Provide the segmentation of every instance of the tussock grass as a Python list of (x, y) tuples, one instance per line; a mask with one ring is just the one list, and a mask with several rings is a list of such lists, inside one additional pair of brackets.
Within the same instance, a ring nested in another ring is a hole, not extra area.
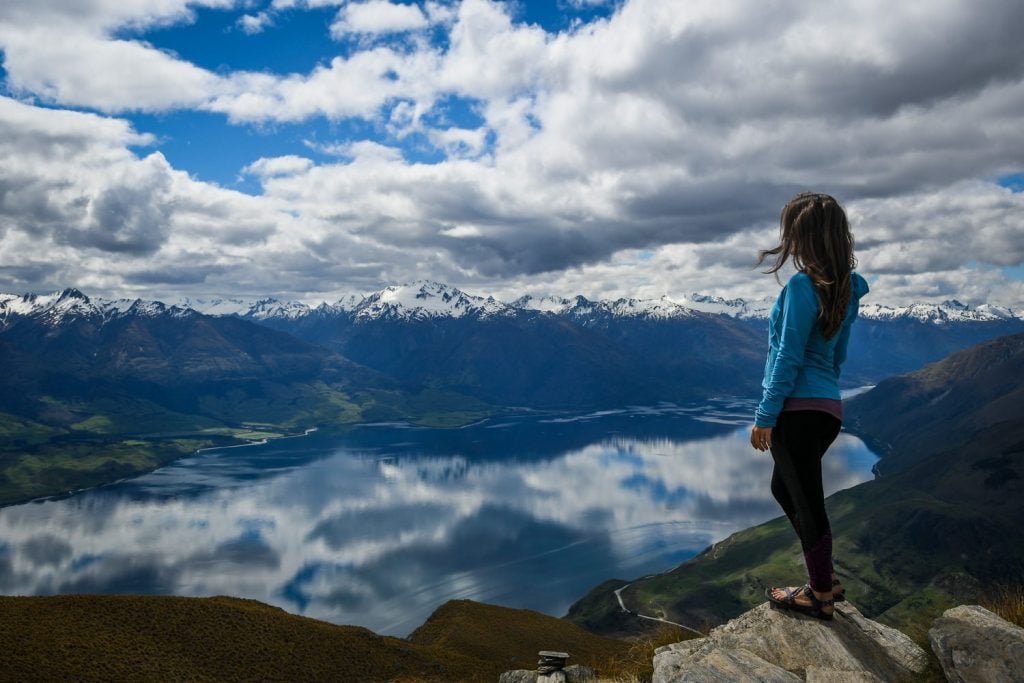
[[(700, 637), (692, 632), (670, 624), (662, 624), (651, 634), (635, 637), (623, 653), (604, 658), (594, 658), (587, 664), (598, 670), (601, 683), (647, 683), (653, 678), (653, 661), (656, 650), (660, 647), (685, 640), (695, 639)], [(705, 633), (711, 628), (709, 626), (700, 630)]]
[(1001, 585), (988, 592), (988, 597), (981, 602), (982, 606), (1006, 620), (1018, 626), (1024, 627), (1024, 585)]
[(417, 629), (408, 638), (415, 645), (428, 646), (462, 654), (487, 663), (493, 668), (493, 681), (505, 670), (536, 668), (539, 650), (563, 651), (571, 654), (567, 664), (581, 664), (596, 667), (603, 675), (603, 670), (595, 664), (627, 658), (632, 643), (596, 635), (568, 621), (526, 609), (515, 609), (465, 600), (451, 600), (440, 607)]
[(217, 681), (240, 680), (283, 681), (379, 681), (399, 679), (434, 681), (495, 681), (486, 664), (460, 654), (411, 644), (404, 639), (382, 636), (362, 627), (336, 625), (288, 613), (257, 601), (226, 597), (192, 598), (165, 596), (80, 595), (44, 597), (0, 597), (0, 660), (0, 681), (60, 680), (91, 681), (149, 680), (156, 681)]
[(53, 680), (96, 681), (131, 680), (225, 681), (230, 680), (291, 681), (485, 681), (492, 683), (507, 669), (535, 669), (540, 649), (569, 651), (571, 663), (590, 665), (610, 680), (636, 682), (650, 680), (654, 648), (686, 636), (666, 628), (650, 639), (628, 642), (595, 635), (567, 621), (536, 612), (462, 600), (446, 602), (408, 639), (383, 636), (361, 627), (334, 624), (299, 616), (254, 600), (226, 597), (200, 598), (118, 595), (72, 595), (40, 597), (0, 597), (0, 681)]

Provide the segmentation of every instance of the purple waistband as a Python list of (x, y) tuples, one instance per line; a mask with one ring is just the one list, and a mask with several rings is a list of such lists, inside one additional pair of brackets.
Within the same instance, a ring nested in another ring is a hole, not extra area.
[(816, 410), (826, 412), (832, 415), (841, 421), (843, 420), (843, 405), (840, 399), (806, 397), (789, 397), (784, 400), (782, 412), (801, 410)]

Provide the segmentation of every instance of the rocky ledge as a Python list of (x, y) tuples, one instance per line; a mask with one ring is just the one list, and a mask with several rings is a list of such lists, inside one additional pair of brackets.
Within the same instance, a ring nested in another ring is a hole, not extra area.
[(927, 668), (927, 654), (905, 634), (864, 617), (854, 606), (847, 602), (837, 604), (835, 617), (831, 622), (773, 609), (765, 603), (713, 630), (706, 637), (673, 644), (657, 649), (654, 660), (654, 683), (743, 680), (772, 682), (807, 681), (895, 681), (911, 679)]
[[(883, 683), (920, 680), (938, 675), (926, 652), (904, 633), (867, 618), (850, 602), (837, 603), (834, 620), (824, 621), (791, 612), (774, 609), (767, 602), (716, 628), (705, 637), (674, 643), (655, 650), (653, 683), (705, 683), (743, 681), (767, 683)], [(929, 629), (929, 642), (948, 681), (960, 683), (1024, 682), (1024, 630), (977, 605), (966, 605), (947, 610)], [(601, 679), (598, 671), (577, 665), (560, 669), (568, 654), (543, 652), (540, 670), (519, 670), (502, 673), (499, 683), (582, 683)], [(554, 672), (546, 665), (545, 655), (562, 654)]]
[[(928, 654), (902, 632), (864, 617), (856, 607), (847, 602), (837, 604), (835, 618), (829, 622), (774, 609), (766, 602), (710, 632), (708, 636), (660, 647), (655, 653), (653, 683), (667, 683), (728, 681), (789, 682), (878, 682), (917, 680), (928, 668)], [(948, 681), (963, 682), (1024, 681), (1024, 630), (977, 605), (952, 608), (935, 621), (928, 637)]]

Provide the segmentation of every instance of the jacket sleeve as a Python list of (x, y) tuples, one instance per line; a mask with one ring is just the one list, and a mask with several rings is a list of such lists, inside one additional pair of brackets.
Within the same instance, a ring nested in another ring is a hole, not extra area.
[(786, 397), (792, 392), (799, 372), (803, 365), (806, 347), (817, 318), (818, 298), (807, 275), (799, 274), (791, 278), (783, 294), (780, 342), (772, 372), (755, 415), (755, 425), (762, 427), (774, 427)]

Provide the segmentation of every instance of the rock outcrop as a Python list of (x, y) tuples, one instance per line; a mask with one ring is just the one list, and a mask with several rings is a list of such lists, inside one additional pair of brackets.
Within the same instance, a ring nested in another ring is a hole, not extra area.
[(1024, 629), (1006, 621), (986, 609), (976, 605), (964, 605), (948, 610), (935, 621), (928, 634), (931, 647), (939, 660), (947, 680), (966, 683), (996, 681), (1024, 681)]
[(772, 609), (767, 602), (712, 630), (707, 637), (673, 644), (657, 649), (654, 660), (653, 683), (675, 683), (695, 681), (761, 681), (765, 682), (828, 681), (870, 682), (910, 680), (927, 668), (927, 654), (905, 634), (866, 618), (850, 602), (837, 604), (835, 618), (831, 621), (823, 621), (790, 612)]
[(547, 676), (539, 674), (537, 670), (528, 670), (522, 669), (503, 672), (499, 678), (499, 683), (552, 683), (553, 678), (557, 678), (563, 683), (595, 683), (598, 679), (597, 671), (589, 667), (578, 665), (569, 665), (564, 670), (556, 672), (557, 675), (547, 674)]

